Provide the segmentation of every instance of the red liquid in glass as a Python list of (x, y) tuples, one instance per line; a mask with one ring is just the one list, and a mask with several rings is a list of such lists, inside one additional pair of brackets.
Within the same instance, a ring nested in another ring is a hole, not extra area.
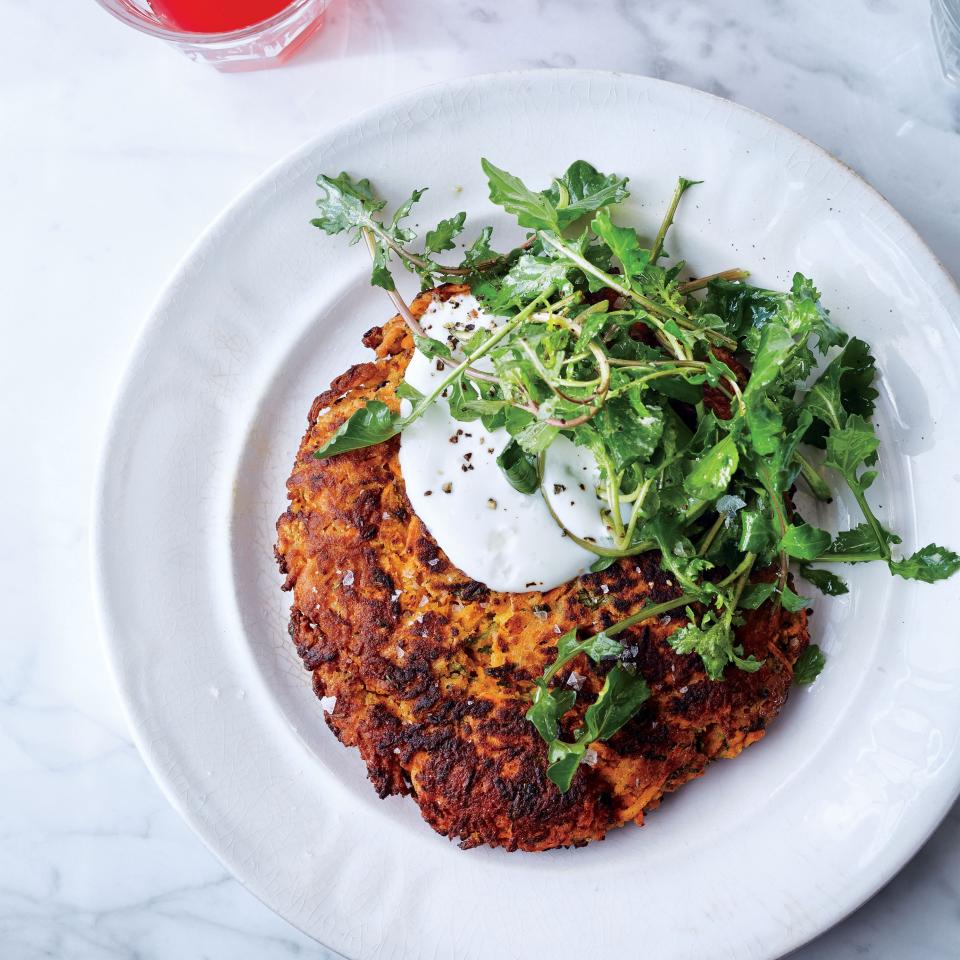
[(275, 15), (290, 4), (292, 0), (148, 0), (154, 12), (166, 25), (183, 31), (207, 33), (229, 32), (254, 25)]

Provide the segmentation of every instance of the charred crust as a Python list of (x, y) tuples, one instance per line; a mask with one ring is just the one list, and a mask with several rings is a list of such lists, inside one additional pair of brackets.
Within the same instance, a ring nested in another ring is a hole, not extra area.
[(374, 326), (367, 330), (363, 335), (361, 339), (363, 345), (370, 349), (376, 350), (383, 343), (383, 327), (379, 326)]

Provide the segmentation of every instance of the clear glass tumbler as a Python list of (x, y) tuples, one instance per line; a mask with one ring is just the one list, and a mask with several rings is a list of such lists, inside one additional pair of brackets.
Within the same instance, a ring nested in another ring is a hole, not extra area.
[(953, 83), (960, 83), (960, 0), (931, 0), (932, 24), (935, 41), (944, 76)]
[[(223, 71), (247, 70), (278, 65), (288, 59), (322, 25), (322, 15), (330, 0), (291, 0), (276, 13), (249, 25), (216, 32), (182, 29), (174, 17), (163, 12), (168, 6), (175, 9), (176, 5), (168, 0), (151, 4), (148, 0), (96, 0), (102, 7), (126, 24), (147, 34), (164, 40), (193, 60), (209, 63)], [(270, 7), (269, 3), (236, 5), (231, 12), (231, 5), (209, 0), (192, 0), (192, 5), (180, 3), (196, 19), (198, 12), (209, 8), (204, 24), (205, 28), (216, 24), (218, 12), (226, 11), (236, 18), (237, 7), (248, 9)]]

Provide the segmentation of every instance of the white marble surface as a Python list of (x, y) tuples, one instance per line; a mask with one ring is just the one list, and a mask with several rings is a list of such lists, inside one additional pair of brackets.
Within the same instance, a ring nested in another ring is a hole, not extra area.
[[(910, 219), (954, 274), (960, 274), (960, 94), (939, 78), (923, 0), (689, 2), (534, 0), (334, 0), (325, 30), (291, 66), (273, 72), (223, 76), (127, 29), (84, 0), (0, 0), (6, 42), (0, 66), (0, 315), (6, 346), (0, 353), (0, 519), (4, 533), (0, 567), (0, 958), (36, 958), (324, 958), (330, 955), (274, 915), (231, 879), (165, 802), (132, 747), (102, 655), (90, 597), (88, 541), (93, 468), (115, 384), (150, 301), (193, 238), (225, 203), (263, 169), (306, 138), (397, 92), (453, 76), (534, 65), (600, 67), (664, 77), (730, 97), (806, 133), (862, 173)], [(921, 853), (883, 892), (849, 919), (794, 955), (802, 960), (960, 957), (960, 806), (955, 808)]]

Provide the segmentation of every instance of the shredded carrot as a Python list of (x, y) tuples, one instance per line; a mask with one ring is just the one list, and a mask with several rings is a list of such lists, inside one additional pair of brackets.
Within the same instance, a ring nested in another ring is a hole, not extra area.
[(767, 645), (769, 650), (780, 662), (792, 677), (793, 671), (792, 665), (779, 648), (772, 642)]

